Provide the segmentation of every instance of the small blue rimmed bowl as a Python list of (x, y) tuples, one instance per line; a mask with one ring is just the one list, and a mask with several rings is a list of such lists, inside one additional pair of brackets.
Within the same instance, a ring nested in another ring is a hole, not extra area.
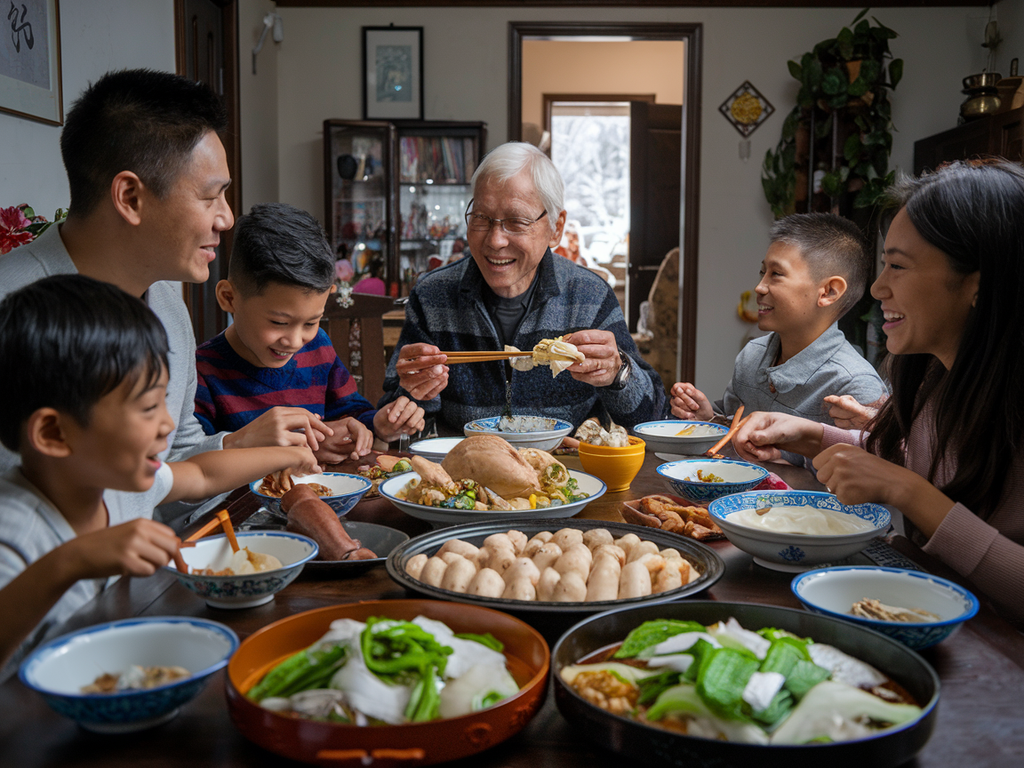
[(645, 422), (632, 427), (632, 433), (644, 440), (648, 451), (653, 452), (699, 456), (715, 445), (728, 430), (728, 426), (709, 422), (671, 419)]
[[(694, 502), (708, 502), (727, 495), (749, 491), (765, 480), (769, 474), (767, 470), (757, 465), (741, 461), (724, 459), (697, 459), (670, 462), (659, 465), (656, 469), (675, 494)], [(711, 482), (698, 480), (698, 471), (722, 478), (721, 482)]]
[[(349, 512), (372, 487), (371, 481), (358, 475), (332, 472), (327, 472), (292, 478), (295, 484), (315, 483), (331, 489), (332, 494), (319, 497), (331, 507), (340, 518)], [(262, 505), (272, 512), (283, 515), (280, 506), (281, 499), (261, 492), (260, 488), (264, 481), (260, 479), (249, 484), (250, 491), (260, 499)]]
[(563, 438), (570, 434), (573, 429), (572, 423), (554, 418), (539, 416), (513, 416), (514, 431), (501, 429), (501, 417), (492, 417), (475, 420), (464, 424), (464, 433), (466, 437), (480, 434), (497, 436), (507, 441), (515, 448), (534, 448), (546, 451), (552, 450), (561, 444)]
[[(236, 633), (222, 623), (196, 618), (163, 616), (127, 619), (93, 626), (55, 638), (36, 649), (20, 666), (19, 676), (24, 685), (40, 693), (54, 711), (76, 721), (85, 729), (102, 733), (125, 733), (149, 728), (172, 719), (183, 706), (200, 692), (214, 673), (223, 668), (240, 643)], [(104, 673), (120, 675), (131, 666), (179, 666), (189, 671), (188, 676), (154, 688), (129, 690), (108, 694), (87, 694), (80, 691)]]
[[(709, 504), (708, 511), (733, 545), (754, 556), (755, 563), (774, 570), (800, 572), (815, 566), (841, 561), (861, 551), (876, 537), (888, 530), (891, 520), (889, 511), (879, 504), (842, 505), (833, 493), (792, 490), (766, 490), (741, 493), (716, 499)], [(817, 510), (852, 516), (862, 529), (851, 533), (829, 534), (813, 534), (769, 529), (771, 511), (762, 517), (749, 513), (767, 507), (782, 507), (791, 510), (806, 509), (811, 518)], [(744, 517), (749, 517), (755, 525), (737, 522)], [(734, 516), (741, 512), (747, 513), (739, 518)]]
[[(305, 564), (317, 556), (319, 547), (314, 540), (302, 535), (286, 531), (240, 531), (235, 533), (238, 545), (251, 551), (276, 557), (283, 564), (280, 568), (248, 574), (218, 576), (179, 572), (171, 565), (165, 567), (175, 574), (182, 585), (205, 600), (210, 607), (229, 609), (250, 608), (270, 602), (276, 593), (288, 586), (301, 572)], [(234, 552), (226, 537), (222, 534), (198, 539), (195, 546), (181, 549), (182, 557), (191, 572), (197, 569), (224, 570)]]
[[(877, 566), (834, 566), (804, 573), (795, 577), (790, 585), (793, 593), (809, 611), (841, 619), (881, 632), (915, 650), (922, 650), (945, 640), (978, 612), (980, 603), (971, 592), (951, 581), (922, 571)], [(875, 620), (850, 614), (853, 604), (866, 598), (877, 600), (884, 605), (914, 610), (919, 609), (937, 615), (939, 619), (913, 622)]]

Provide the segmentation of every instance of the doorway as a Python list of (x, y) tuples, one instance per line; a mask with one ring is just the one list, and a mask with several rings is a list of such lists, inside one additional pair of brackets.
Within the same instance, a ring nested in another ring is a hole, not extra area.
[[(614, 22), (574, 23), (570, 22), (526, 23), (512, 22), (510, 26), (509, 105), (509, 140), (529, 140), (524, 134), (523, 81), (523, 45), (530, 41), (681, 41), (683, 45), (683, 98), (678, 168), (680, 198), (678, 238), (680, 249), (676, 351), (676, 380), (693, 380), (695, 373), (698, 221), (699, 141), (702, 26), (698, 24), (625, 24)], [(649, 271), (648, 279), (652, 280), (665, 253), (646, 252), (641, 258), (634, 249), (627, 272)]]
[[(225, 150), (232, 183), (226, 191), (226, 199), (236, 219), (240, 212), (240, 142), (239, 135), (240, 113), (238, 91), (237, 0), (175, 0), (175, 45), (177, 73), (192, 80), (203, 82), (222, 98), (228, 114), (228, 125), (221, 137)], [(211, 338), (227, 327), (227, 315), (220, 308), (215, 297), (215, 287), (218, 281), (227, 277), (228, 255), (231, 249), (233, 230), (222, 233), (216, 259), (210, 266), (210, 276), (205, 283), (183, 285), (184, 299), (190, 314), (197, 343), (201, 343)]]

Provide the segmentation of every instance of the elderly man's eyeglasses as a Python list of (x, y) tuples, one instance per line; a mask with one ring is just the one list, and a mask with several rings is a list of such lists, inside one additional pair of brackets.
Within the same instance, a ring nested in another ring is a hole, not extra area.
[(471, 211), (473, 201), (471, 200), (465, 215), (468, 231), (489, 231), (494, 224), (499, 224), (505, 233), (511, 235), (521, 235), (529, 232), (533, 224), (544, 218), (548, 214), (546, 210), (533, 220), (524, 218), (512, 217), (501, 219), (496, 219)]

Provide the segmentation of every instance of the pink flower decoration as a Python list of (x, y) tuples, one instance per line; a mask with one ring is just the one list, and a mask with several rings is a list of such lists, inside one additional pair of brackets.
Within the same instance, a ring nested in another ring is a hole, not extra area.
[(24, 215), (20, 208), (16, 207), (0, 209), (0, 255), (8, 253), (14, 248), (32, 241), (35, 236), (24, 229), (32, 223)]
[(348, 283), (354, 278), (355, 272), (351, 262), (347, 259), (341, 259), (336, 262), (335, 271), (336, 279), (341, 282)]

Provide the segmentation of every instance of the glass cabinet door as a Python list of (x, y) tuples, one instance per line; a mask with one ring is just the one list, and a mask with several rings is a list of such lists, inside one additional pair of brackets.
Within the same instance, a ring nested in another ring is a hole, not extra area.
[(402, 295), (406, 295), (422, 274), (460, 257), (465, 244), (466, 228), (464, 215), (472, 196), (470, 180), (478, 162), (483, 128), (478, 124), (473, 127), (399, 127), (398, 149), (399, 165), (398, 206), (399, 261)]
[(363, 277), (376, 276), (389, 285), (397, 280), (397, 275), (393, 274), (395, 249), (393, 214), (394, 182), (391, 164), (394, 139), (394, 126), (386, 122), (347, 121), (327, 120), (324, 125), (325, 147), (325, 200), (327, 219), (324, 223), (330, 243), (337, 259), (349, 259), (355, 272), (353, 283)]

